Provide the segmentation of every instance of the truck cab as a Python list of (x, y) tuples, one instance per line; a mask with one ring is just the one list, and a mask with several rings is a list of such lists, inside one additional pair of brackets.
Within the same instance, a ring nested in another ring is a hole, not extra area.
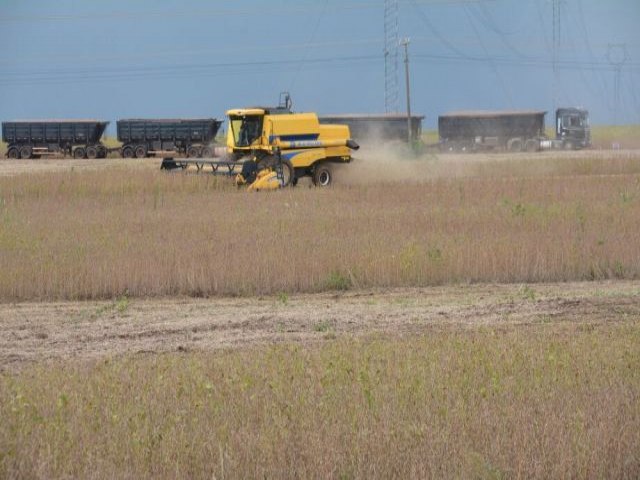
[(586, 148), (591, 145), (591, 140), (589, 118), (589, 112), (581, 108), (559, 108), (556, 112), (556, 140), (561, 141), (564, 149), (577, 149)]

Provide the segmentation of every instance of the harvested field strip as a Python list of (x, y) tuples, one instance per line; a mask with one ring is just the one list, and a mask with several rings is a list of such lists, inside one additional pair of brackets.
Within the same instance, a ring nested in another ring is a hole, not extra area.
[(258, 478), (289, 477), (312, 478), (636, 478), (640, 473), (640, 333), (638, 320), (615, 323), (551, 323), (524, 327), (490, 326), (468, 330), (444, 328), (413, 338), (375, 337), (329, 341), (304, 348), (295, 344), (210, 353), (173, 353), (34, 366), (16, 373), (0, 375), (0, 476), (7, 478), (167, 478)]
[(0, 371), (19, 370), (34, 363), (62, 360), (93, 359), (131, 354), (185, 351), (209, 351), (230, 348), (244, 348), (262, 344), (294, 342), (305, 344), (329, 339), (372, 334), (403, 336), (422, 335), (435, 329), (528, 326), (562, 322), (571, 322), (583, 324), (640, 321), (640, 283), (616, 280), (555, 284), (517, 285), (469, 285), (417, 288), (360, 290), (297, 295), (281, 294), (256, 298), (226, 298), (192, 299), (188, 298), (142, 299), (119, 298), (111, 301), (57, 302), (32, 302), (0, 305)]
[(0, 179), (0, 299), (7, 301), (38, 299), (79, 299), (179, 295), (245, 295), (373, 287), (419, 286), (475, 282), (538, 282), (640, 277), (640, 174), (437, 179), (408, 183), (382, 183), (348, 186), (327, 190), (300, 188), (254, 195), (232, 189), (224, 180), (194, 175), (164, 175), (159, 172), (115, 171), (23, 176)]

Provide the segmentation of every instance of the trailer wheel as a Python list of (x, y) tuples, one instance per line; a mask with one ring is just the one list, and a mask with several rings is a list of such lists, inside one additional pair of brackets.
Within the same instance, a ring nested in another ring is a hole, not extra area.
[(85, 158), (85, 149), (81, 147), (79, 147), (75, 149), (73, 153), (73, 157), (76, 159), (81, 159)]
[(102, 159), (107, 157), (107, 149), (103, 146), (99, 146), (98, 149), (98, 158), (100, 158)]
[(522, 150), (522, 140), (518, 138), (513, 138), (508, 141), (507, 145), (507, 149), (511, 152), (521, 152)]
[(14, 147), (12, 147), (8, 149), (7, 154), (7, 158), (12, 159), (17, 159), (20, 157), (20, 153), (18, 148)]
[(202, 151), (202, 157), (207, 158), (211, 158), (214, 156), (214, 152), (212, 148), (210, 147), (204, 147)]
[(32, 150), (31, 147), (27, 146), (25, 146), (20, 149), (20, 158), (23, 159), (27, 159), (31, 158), (32, 154)]
[(187, 157), (193, 158), (197, 158), (199, 156), (199, 152), (197, 148), (193, 146), (190, 146), (187, 150)]
[(539, 147), (539, 142), (535, 140), (531, 139), (530, 139), (525, 142), (525, 150), (528, 152), (534, 152), (538, 151)]
[(135, 152), (135, 157), (140, 159), (141, 158), (145, 158), (147, 154), (146, 146), (140, 145), (136, 147)]
[(333, 172), (332, 165), (327, 162), (323, 162), (315, 167), (313, 177), (313, 182), (315, 186), (322, 187), (330, 187), (333, 183)]
[(98, 156), (98, 152), (97, 148), (93, 146), (89, 146), (86, 150), (86, 154), (88, 159), (96, 159)]
[(122, 149), (122, 157), (127, 159), (135, 157), (134, 156), (134, 148), (128, 145)]

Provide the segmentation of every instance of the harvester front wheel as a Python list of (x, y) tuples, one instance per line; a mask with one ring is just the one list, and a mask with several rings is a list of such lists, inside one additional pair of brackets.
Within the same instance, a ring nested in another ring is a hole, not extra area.
[[(282, 160), (283, 182), (283, 186), (286, 187), (290, 185), (295, 177), (295, 172), (294, 168), (292, 164), (289, 160), (284, 159)], [(275, 170), (277, 166), (278, 159), (274, 156), (269, 156), (262, 158), (258, 163), (258, 171), (268, 168)]]
[(314, 169), (313, 180), (314, 185), (320, 187), (330, 187), (333, 183), (333, 171), (331, 163), (321, 163)]

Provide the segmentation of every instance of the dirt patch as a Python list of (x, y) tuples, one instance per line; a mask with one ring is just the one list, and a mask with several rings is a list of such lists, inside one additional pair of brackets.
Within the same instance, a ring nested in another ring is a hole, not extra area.
[(591, 326), (608, 322), (640, 322), (640, 284), (636, 282), (593, 282), (568, 284), (455, 286), (420, 289), (403, 289), (347, 292), (343, 294), (327, 294), (254, 298), (126, 300), (107, 302), (29, 303), (0, 305), (0, 370), (14, 369), (30, 363), (55, 359), (96, 358), (135, 353), (152, 353), (172, 351), (212, 350), (278, 342), (311, 342), (329, 340), (345, 335), (382, 334), (386, 336), (424, 334), (434, 329), (451, 328), (458, 329), (568, 322)]

